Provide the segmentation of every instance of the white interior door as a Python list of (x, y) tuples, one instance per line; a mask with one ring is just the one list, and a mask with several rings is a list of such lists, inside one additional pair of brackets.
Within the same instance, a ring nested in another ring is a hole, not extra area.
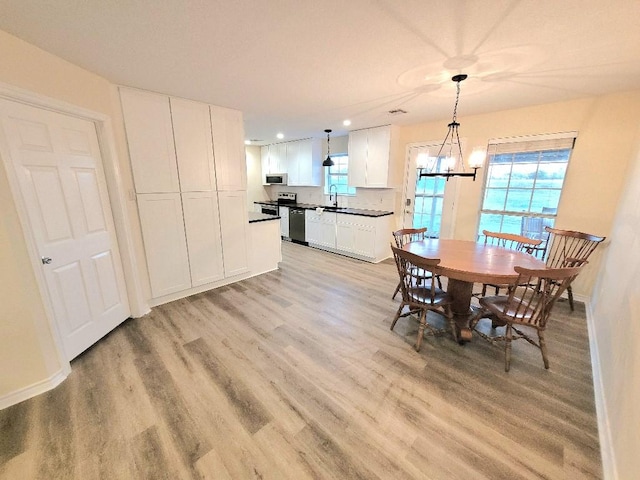
[(130, 314), (121, 262), (117, 245), (95, 126), (92, 122), (0, 99), (0, 115), (5, 145), (10, 157), (8, 166), (14, 170), (28, 217), (31, 233), (42, 261), (42, 267), (57, 326), (63, 341), (66, 357), (71, 360), (125, 320)]

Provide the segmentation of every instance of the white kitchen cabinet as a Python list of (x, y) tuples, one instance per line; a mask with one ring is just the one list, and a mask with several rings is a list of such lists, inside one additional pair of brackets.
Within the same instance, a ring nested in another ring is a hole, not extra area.
[(292, 186), (321, 186), (322, 180), (321, 139), (307, 139), (280, 143), (261, 147), (261, 161), (263, 177), (267, 174), (280, 173), (287, 173), (287, 185)]
[(336, 250), (336, 212), (326, 212), (318, 213), (314, 210), (305, 210), (305, 240), (311, 245)]
[(191, 286), (195, 287), (216, 281), (224, 278), (224, 266), (217, 193), (213, 192), (190, 192), (182, 194), (182, 201), (191, 278)]
[(169, 99), (167, 96), (121, 87), (120, 94), (136, 193), (154, 193), (179, 192), (178, 174)]
[(230, 191), (228, 192), (218, 192), (219, 207), (220, 215), (220, 228), (221, 230), (225, 277), (229, 277), (249, 271), (248, 252), (248, 215), (245, 191)]
[(179, 175), (180, 187), (181, 192), (211, 191), (216, 190), (216, 178), (209, 106), (202, 103), (176, 98), (170, 99), (177, 162)]
[(337, 250), (357, 256), (370, 258), (372, 259), (376, 257), (376, 219), (371, 217), (358, 216), (354, 215), (337, 214), (337, 237), (336, 246)]
[(322, 172), (321, 143), (320, 139), (306, 139), (287, 143), (287, 163), (288, 185), (293, 186), (320, 186), (322, 183)]
[(217, 191), (237, 191), (246, 190), (247, 186), (246, 171), (246, 161), (244, 141), (244, 133), (242, 112), (217, 106), (210, 106), (211, 121), (217, 184)]
[(348, 173), (348, 182), (349, 186), (358, 187), (366, 186), (367, 151), (368, 134), (368, 130), (360, 130), (349, 132), (348, 145), (349, 164)]
[(190, 288), (191, 282), (183, 218), (181, 199), (179, 193), (166, 193), (162, 194), (138, 194), (137, 199), (152, 296), (158, 297)]
[(269, 145), (269, 171), (264, 173), (287, 173), (287, 142)]
[(348, 149), (349, 155), (349, 165), (348, 182), (350, 186), (364, 188), (389, 188), (394, 187), (394, 180), (390, 174), (391, 160), (394, 144), (397, 138), (397, 132), (396, 127), (389, 125), (350, 132)]
[(280, 226), (281, 236), (288, 239), (290, 235), (289, 230), (289, 207), (279, 206)]

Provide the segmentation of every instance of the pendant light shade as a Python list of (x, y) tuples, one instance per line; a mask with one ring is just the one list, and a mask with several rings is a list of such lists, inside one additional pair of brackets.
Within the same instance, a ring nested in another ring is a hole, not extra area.
[(334, 161), (331, 159), (330, 154), (330, 133), (333, 131), (330, 129), (324, 129), (325, 133), (327, 133), (327, 156), (325, 160), (323, 161), (322, 166), (325, 167), (329, 167), (335, 165)]

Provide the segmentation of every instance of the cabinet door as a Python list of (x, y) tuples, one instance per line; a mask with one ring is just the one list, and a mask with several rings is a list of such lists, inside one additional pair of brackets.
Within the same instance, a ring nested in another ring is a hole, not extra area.
[(348, 151), (349, 155), (348, 184), (353, 187), (366, 187), (367, 159), (367, 130), (357, 130), (349, 133)]
[(305, 210), (305, 241), (311, 243), (318, 244), (320, 241), (320, 221), (318, 216), (313, 211), (309, 210)]
[(319, 139), (307, 139), (299, 142), (298, 153), (298, 181), (300, 186), (320, 186), (322, 169), (321, 164), (321, 143)]
[(376, 231), (375, 227), (368, 225), (357, 225), (353, 225), (353, 253), (364, 257), (375, 258), (376, 254)]
[(246, 162), (244, 142), (244, 134), (242, 113), (238, 111), (216, 106), (210, 106), (214, 155), (217, 180), (217, 189), (221, 191), (237, 191), (246, 190)]
[(286, 169), (284, 170), (287, 174), (288, 185), (293, 186), (297, 186), (301, 185), (299, 172), (300, 150), (300, 141), (286, 142)]
[(281, 236), (289, 238), (289, 208), (280, 206), (279, 209), (279, 214), (281, 218), (280, 220)]
[(266, 185), (265, 180), (267, 174), (274, 173), (278, 172), (271, 172), (270, 157), (270, 149), (269, 144), (265, 146), (261, 146), (260, 150), (261, 154), (261, 165), (262, 179), (263, 185)]
[(287, 152), (287, 143), (279, 143), (277, 144), (273, 144), (269, 146), (270, 158), (270, 163), (271, 173), (287, 173), (287, 166), (286, 164), (287, 160), (286, 156)]
[(354, 227), (351, 223), (338, 222), (336, 228), (336, 248), (341, 251), (346, 252), (352, 253), (354, 250)]
[(136, 193), (147, 193), (179, 192), (179, 185), (170, 108), (168, 97), (143, 91), (120, 88), (120, 94)]
[(197, 286), (213, 282), (224, 278), (224, 270), (218, 204), (216, 192), (192, 192), (182, 194), (183, 210), (192, 286)]
[(190, 288), (191, 284), (180, 194), (175, 192), (165, 194), (138, 194), (137, 199), (152, 296), (155, 298)]
[(367, 146), (366, 187), (388, 187), (388, 172), (390, 157), (390, 149), (391, 131), (389, 126), (385, 126), (368, 129)]
[(170, 100), (180, 184), (181, 192), (210, 191), (216, 190), (216, 182), (209, 106), (205, 104), (176, 98), (171, 98)]
[(224, 264), (225, 278), (249, 271), (248, 262), (248, 219), (246, 193), (245, 191), (237, 191), (235, 192), (218, 192), (220, 219)]

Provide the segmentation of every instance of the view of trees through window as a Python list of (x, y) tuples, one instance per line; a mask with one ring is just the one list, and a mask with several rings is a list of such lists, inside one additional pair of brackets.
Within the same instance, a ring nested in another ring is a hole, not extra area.
[(356, 191), (355, 187), (348, 187), (348, 154), (336, 154), (334, 155), (330, 155), (335, 164), (332, 166), (326, 168), (325, 179), (325, 194), (329, 194), (330, 185), (335, 185), (337, 190), (338, 195), (355, 195)]
[(485, 187), (479, 225), (478, 237), (482, 239), (482, 230), (486, 230), (519, 234), (534, 238), (546, 239), (544, 226), (553, 226), (567, 169), (571, 148), (564, 149), (503, 153), (494, 154), (489, 157)]

